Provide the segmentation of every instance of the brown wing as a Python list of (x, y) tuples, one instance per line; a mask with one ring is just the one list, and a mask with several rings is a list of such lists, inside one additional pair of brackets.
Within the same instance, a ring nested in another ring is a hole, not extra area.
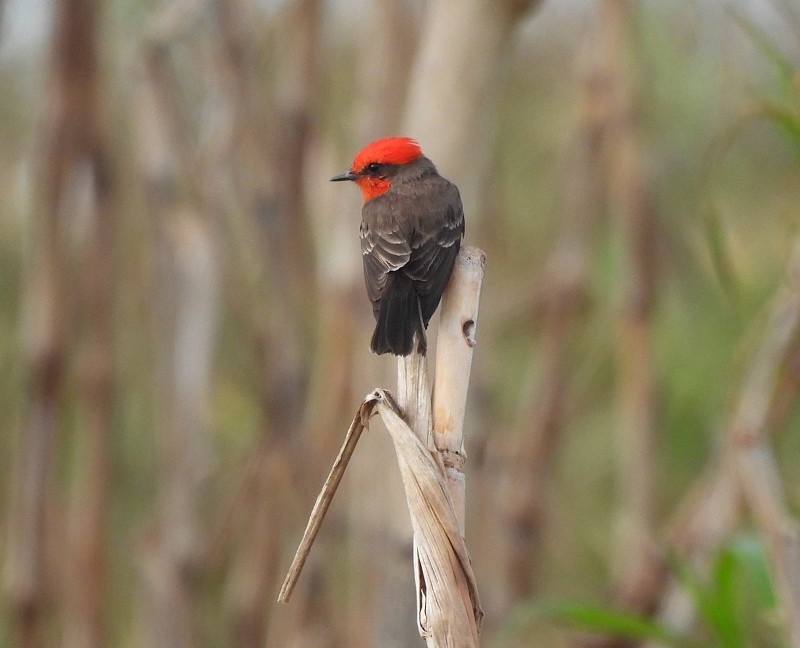
[(452, 183), (435, 174), (423, 180), (424, 192), (420, 193), (418, 183), (412, 191), (406, 184), (366, 202), (362, 209), (361, 245), (366, 285), (376, 319), (380, 308), (380, 302), (390, 272), (400, 271), (413, 280), (420, 303), (423, 320), (426, 326), (437, 306), (451, 273), (464, 231), (463, 210), (458, 190)]
[(399, 227), (374, 227), (377, 223), (372, 219), (373, 227), (369, 226), (370, 220), (365, 216), (360, 232), (362, 255), (365, 281), (369, 298), (372, 304), (374, 316), (378, 317), (381, 296), (386, 286), (388, 274), (401, 268), (407, 264), (411, 256), (411, 249), (407, 241), (403, 237)]
[(418, 236), (412, 245), (411, 258), (402, 271), (415, 281), (424, 323), (426, 327), (436, 309), (452, 272), (464, 232), (464, 222), (463, 211), (457, 190), (454, 191), (457, 201), (449, 202), (443, 213), (433, 214), (423, 221)]

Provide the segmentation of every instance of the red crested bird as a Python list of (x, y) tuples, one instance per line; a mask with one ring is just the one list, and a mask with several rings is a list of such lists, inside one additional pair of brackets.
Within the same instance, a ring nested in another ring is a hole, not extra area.
[(360, 235), (365, 281), (377, 324), (370, 345), (373, 353), (406, 356), (412, 352), (414, 336), (417, 336), (417, 352), (425, 354), (427, 347), (425, 330), (439, 303), (454, 266), (464, 232), (464, 214), (458, 187), (440, 175), (432, 162), (422, 154), (419, 144), (411, 138), (393, 137), (375, 141), (363, 148), (356, 156), (349, 171), (333, 177), (331, 181), (353, 181), (360, 187), (364, 199)]

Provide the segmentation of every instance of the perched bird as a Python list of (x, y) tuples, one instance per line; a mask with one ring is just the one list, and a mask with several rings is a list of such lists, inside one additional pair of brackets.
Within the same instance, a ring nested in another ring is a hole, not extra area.
[(427, 347), (425, 331), (450, 277), (464, 232), (464, 215), (458, 188), (440, 175), (432, 162), (423, 155), (418, 142), (408, 137), (394, 137), (374, 141), (357, 154), (349, 171), (333, 177), (331, 181), (353, 181), (360, 187), (364, 200), (360, 233), (364, 273), (367, 290), (377, 324), (371, 342), (371, 350), (377, 354), (389, 353), (405, 357), (412, 352), (415, 333), (418, 353), (425, 354)]

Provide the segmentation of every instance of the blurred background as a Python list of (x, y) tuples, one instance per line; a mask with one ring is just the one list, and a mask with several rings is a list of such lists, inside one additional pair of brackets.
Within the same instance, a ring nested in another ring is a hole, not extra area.
[(395, 360), (367, 352), (373, 321), (363, 287), (358, 236), (360, 197), (354, 187), (328, 183), (365, 143), (385, 135), (413, 135), (444, 176), (460, 186), (467, 219), (466, 243), (484, 249), (487, 259), (467, 415), (467, 539), (486, 615), (481, 643), (493, 647), (706, 646), (732, 648), (800, 646), (800, 546), (794, 518), (800, 507), (800, 232), (800, 4), (795, 0), (175, 0), (0, 0), (0, 549), (3, 556), (0, 645), (26, 647), (390, 647), (423, 645), (416, 631), (408, 515), (389, 438), (378, 422), (362, 438), (290, 604), (276, 605), (277, 592), (323, 480), (362, 397), (377, 385), (395, 389)]

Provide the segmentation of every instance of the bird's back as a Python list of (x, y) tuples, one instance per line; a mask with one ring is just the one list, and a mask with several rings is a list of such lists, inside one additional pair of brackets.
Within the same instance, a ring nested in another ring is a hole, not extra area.
[[(402, 295), (406, 294), (409, 279), (421, 327), (418, 332), (422, 335), (438, 305), (453, 268), (464, 231), (463, 209), (457, 187), (438, 174), (431, 163), (427, 160), (417, 168), (410, 168), (406, 174), (394, 178), (388, 191), (366, 202), (363, 207), (361, 232), (365, 279), (379, 329), (382, 325), (381, 311), (405, 312), (405, 307), (399, 309), (396, 303), (390, 308), (386, 300), (398, 300), (400, 293), (391, 295), (402, 286)], [(402, 277), (391, 277), (398, 272)]]

